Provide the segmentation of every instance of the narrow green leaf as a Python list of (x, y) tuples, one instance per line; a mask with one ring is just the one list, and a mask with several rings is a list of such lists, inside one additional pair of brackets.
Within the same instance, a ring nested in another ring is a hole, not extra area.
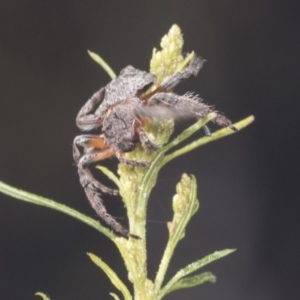
[(183, 70), (188, 64), (195, 56), (195, 52), (193, 50), (184, 60), (183, 62), (179, 64), (175, 72), (175, 73)]
[(184, 233), (186, 227), (191, 218), (195, 212), (195, 208), (198, 206), (197, 193), (197, 185), (195, 177), (193, 176), (190, 177), (185, 174), (183, 174), (181, 181), (178, 186), (182, 185), (183, 187), (179, 188), (177, 192), (182, 197), (186, 198), (186, 208), (182, 211), (179, 219), (175, 220), (176, 216), (176, 212), (174, 215), (174, 221), (173, 219), (174, 226), (170, 232), (170, 236), (159, 267), (155, 281), (154, 288), (154, 293), (158, 294), (165, 276), (168, 267), (172, 256), (177, 245), (179, 241), (182, 237)]
[(10, 196), (16, 199), (22, 200), (27, 202), (43, 206), (56, 210), (75, 218), (88, 225), (99, 231), (109, 238), (113, 240), (116, 236), (113, 232), (108, 229), (104, 227), (97, 221), (71, 208), (67, 206), (46, 198), (18, 189), (8, 185), (0, 181), (0, 192)]
[(123, 295), (125, 300), (132, 300), (132, 297), (129, 291), (125, 285), (120, 279), (114, 271), (100, 258), (95, 255), (91, 253), (87, 253), (91, 260), (99, 267), (104, 271), (112, 283)]
[(177, 282), (182, 278), (186, 276), (211, 263), (215, 261), (236, 251), (236, 249), (224, 249), (226, 250), (217, 251), (211, 254), (210, 254), (199, 260), (190, 264), (184, 268), (178, 271), (174, 276), (166, 285), (163, 289), (164, 290), (168, 290)]
[(171, 149), (179, 144), (185, 140), (198, 131), (205, 125), (210, 121), (216, 116), (215, 113), (211, 113), (204, 118), (198, 121), (186, 129), (168, 144), (164, 147), (164, 152), (165, 152)]
[(116, 78), (116, 74), (115, 73), (107, 63), (97, 54), (88, 50), (89, 51), (87, 51), (91, 58), (99, 64), (109, 76), (112, 79)]
[(113, 293), (108, 293), (116, 300), (120, 300), (118, 296), (117, 295)]
[(185, 229), (189, 221), (198, 209), (199, 205), (197, 199), (197, 187), (196, 180), (194, 176), (189, 177), (187, 174), (183, 174), (181, 180), (176, 187), (176, 194), (173, 198), (173, 206), (174, 216), (171, 225), (172, 228), (169, 229), (170, 235), (170, 240), (176, 243), (183, 237)]
[(103, 172), (110, 180), (111, 180), (115, 183), (118, 188), (119, 190), (121, 185), (119, 178), (111, 171), (107, 168), (103, 166), (99, 166), (99, 164), (96, 168)]
[[(206, 144), (235, 133), (237, 133), (228, 128), (224, 128), (215, 132), (210, 136), (205, 136), (177, 150), (172, 153), (165, 156), (162, 165), (164, 165), (168, 162), (179, 156), (191, 151), (197, 148)], [(234, 124), (233, 125), (239, 130), (240, 130), (244, 128), (254, 121), (254, 116), (250, 116)], [(197, 123), (188, 128), (187, 130), (188, 130), (192, 127), (197, 124)]]
[(205, 272), (198, 275), (193, 276), (184, 278), (180, 280), (175, 283), (168, 289), (163, 288), (160, 292), (158, 296), (158, 299), (160, 299), (169, 293), (179, 289), (195, 287), (204, 283), (207, 282), (215, 283), (216, 281), (216, 276), (215, 276), (210, 272)]
[(219, 251), (215, 251), (214, 253), (210, 254), (199, 260), (195, 262), (190, 264), (178, 272), (174, 277), (175, 277), (178, 279), (187, 275), (188, 275), (209, 264), (232, 253), (236, 251), (236, 249), (226, 249)]
[(36, 296), (40, 296), (43, 300), (50, 300), (50, 297), (49, 297), (45, 294), (41, 292), (36, 292), (35, 294)]

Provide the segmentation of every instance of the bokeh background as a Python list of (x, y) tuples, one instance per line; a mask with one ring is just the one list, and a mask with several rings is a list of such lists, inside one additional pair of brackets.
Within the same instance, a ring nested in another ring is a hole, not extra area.
[[(193, 50), (208, 60), (199, 76), (184, 83), (176, 90), (180, 93), (195, 91), (209, 104), (213, 104), (236, 122), (252, 113), (257, 119), (251, 126), (235, 135), (203, 147), (167, 166), (160, 176), (158, 184), (151, 197), (148, 216), (149, 276), (154, 277), (167, 237), (166, 222), (171, 219), (171, 199), (182, 172), (195, 174), (198, 180), (198, 193), (202, 208), (190, 224), (186, 237), (180, 244), (170, 268), (169, 277), (181, 267), (216, 250), (237, 247), (237, 252), (206, 267), (217, 275), (218, 282), (171, 294), (165, 299), (253, 299), (260, 300), (299, 299), (300, 246), (298, 121), (300, 88), (299, 80), (300, 22), (299, 1), (243, 0), (213, 1), (208, 0), (122, 1), (70, 1), (36, 0), (0, 2), (0, 180), (28, 191), (59, 201), (91, 216), (95, 216), (83, 193), (72, 158), (72, 140), (79, 132), (75, 125), (75, 118), (78, 111), (92, 93), (109, 81), (107, 74), (88, 57), (86, 49), (97, 52), (117, 71), (129, 64), (147, 71), (152, 49), (159, 46), (160, 39), (174, 23), (178, 23), (184, 34), (186, 52)], [(108, 279), (86, 256), (87, 250), (99, 255), (126, 280), (126, 272), (118, 253), (113, 244), (94, 230), (67, 216), (51, 210), (19, 201), (0, 194), (0, 299), (35, 299), (34, 292), (41, 290), (50, 295), (52, 299), (111, 299), (108, 293), (115, 290)], [(125, 218), (120, 200), (105, 196), (105, 202), (112, 215)], [(112, 159), (102, 163), (115, 169), (118, 160)], [(177, 131), (181, 130), (188, 125), (178, 124)], [(119, 220), (126, 224), (126, 218)]]

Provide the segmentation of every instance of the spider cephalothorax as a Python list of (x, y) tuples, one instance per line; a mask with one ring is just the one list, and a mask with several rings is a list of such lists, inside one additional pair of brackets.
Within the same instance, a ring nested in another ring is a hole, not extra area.
[[(73, 156), (78, 168), (80, 181), (92, 206), (98, 215), (119, 234), (126, 237), (131, 236), (129, 232), (110, 215), (106, 211), (99, 194), (106, 193), (118, 196), (118, 191), (110, 188), (95, 179), (89, 169), (90, 165), (114, 155), (123, 163), (140, 167), (147, 167), (149, 163), (126, 159), (123, 154), (133, 150), (137, 142), (141, 143), (145, 149), (155, 150), (159, 148), (158, 144), (150, 139), (143, 126), (157, 116), (158, 119), (167, 119), (179, 117), (200, 119), (212, 112), (216, 112), (216, 117), (212, 120), (218, 125), (235, 129), (231, 122), (223, 115), (215, 111), (209, 106), (203, 103), (201, 99), (190, 93), (181, 96), (172, 92), (173, 88), (178, 84), (189, 77), (197, 75), (203, 64), (203, 60), (198, 57), (193, 59), (185, 69), (164, 79), (160, 86), (146, 96), (142, 96), (144, 91), (156, 81), (156, 76), (150, 73), (136, 69), (129, 65), (121, 71), (119, 76), (95, 93), (80, 110), (76, 120), (78, 127), (84, 131), (96, 130), (101, 127), (100, 134), (95, 135), (89, 134), (78, 135), (74, 140), (73, 147)], [(209, 134), (207, 127), (205, 132)]]

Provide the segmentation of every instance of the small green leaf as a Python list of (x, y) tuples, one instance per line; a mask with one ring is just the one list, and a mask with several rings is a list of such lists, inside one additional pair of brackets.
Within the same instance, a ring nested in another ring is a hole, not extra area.
[[(194, 191), (193, 200), (193, 204), (191, 206), (191, 198), (190, 196), (192, 189), (196, 189), (192, 181), (192, 178), (187, 175), (188, 174), (183, 174), (180, 182), (177, 184), (176, 189), (177, 193), (173, 196), (173, 208), (174, 214), (173, 221), (169, 224), (169, 228), (170, 236), (177, 233), (181, 240), (182, 236), (183, 237), (186, 225), (198, 209), (199, 207), (199, 203), (196, 198), (196, 190)], [(194, 181), (195, 183), (195, 178)]]
[(110, 180), (111, 180), (116, 184), (119, 189), (121, 184), (118, 177), (111, 171), (105, 167), (103, 166), (99, 166), (99, 164), (96, 168), (103, 172)]
[[(206, 144), (227, 136), (238, 132), (236, 132), (228, 128), (223, 128), (211, 134), (211, 136), (205, 136), (177, 150), (172, 153), (165, 156), (162, 165), (164, 165), (175, 158), (179, 156), (187, 153), (197, 148)], [(246, 127), (254, 121), (254, 116), (250, 116), (238, 122), (233, 124), (239, 131), (244, 128)], [(183, 133), (188, 130), (189, 130), (194, 126), (199, 123), (197, 122), (189, 128), (184, 131)]]
[(184, 268), (178, 271), (174, 276), (166, 285), (162, 290), (168, 290), (177, 282), (182, 278), (186, 276), (211, 263), (215, 261), (236, 251), (236, 249), (224, 249), (226, 250), (217, 251), (211, 254), (210, 254), (199, 260), (190, 264)]
[(184, 208), (179, 213), (175, 212), (173, 220), (170, 229), (169, 240), (166, 247), (159, 267), (155, 281), (154, 288), (154, 293), (158, 294), (166, 273), (168, 267), (172, 256), (177, 245), (179, 241), (183, 236), (187, 225), (194, 213), (198, 206), (197, 193), (197, 185), (196, 180), (194, 176), (188, 176), (187, 174), (183, 174), (180, 182), (177, 186), (177, 195), (182, 198), (182, 201), (185, 202)]
[(43, 206), (56, 210), (77, 219), (99, 231), (112, 240), (117, 236), (110, 230), (103, 226), (97, 221), (63, 204), (61, 204), (50, 199), (30, 193), (13, 187), (0, 181), (0, 192), (1, 192), (16, 199), (23, 200), (23, 201)]
[(116, 74), (115, 73), (107, 63), (97, 54), (88, 50), (89, 51), (87, 51), (91, 58), (99, 64), (110, 77), (112, 79), (116, 78)]
[(118, 296), (117, 295), (113, 293), (108, 293), (116, 300), (120, 300)]
[(91, 260), (99, 267), (104, 271), (112, 283), (123, 295), (125, 300), (132, 300), (132, 297), (130, 293), (125, 285), (120, 279), (114, 271), (100, 258), (95, 255), (91, 253), (87, 253)]
[(50, 300), (50, 297), (49, 297), (45, 294), (41, 292), (34, 293), (36, 294), (34, 295), (39, 296), (44, 300)]
[(195, 56), (195, 52), (193, 51), (184, 59), (185, 60), (180, 63), (175, 71), (175, 73), (178, 72), (182, 71)]
[(161, 290), (158, 296), (158, 299), (160, 299), (169, 293), (179, 289), (188, 288), (200, 285), (206, 282), (210, 282), (212, 283), (216, 282), (216, 277), (210, 272), (205, 272), (191, 277), (187, 277), (180, 280), (175, 283), (170, 287), (168, 289), (164, 288)]
[(210, 254), (199, 260), (190, 264), (178, 272), (174, 277), (178, 278), (177, 279), (185, 276), (192, 273), (201, 268), (213, 262), (230, 254), (236, 251), (236, 249), (226, 249), (219, 251), (215, 251), (214, 253)]

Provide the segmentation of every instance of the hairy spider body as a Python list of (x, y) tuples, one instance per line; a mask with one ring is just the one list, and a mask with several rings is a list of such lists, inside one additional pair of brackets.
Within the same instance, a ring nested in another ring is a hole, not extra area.
[[(77, 136), (74, 140), (73, 147), (73, 156), (78, 168), (79, 177), (88, 199), (96, 213), (121, 236), (128, 237), (135, 237), (112, 217), (107, 213), (100, 196), (102, 192), (118, 196), (118, 191), (104, 185), (95, 179), (89, 169), (90, 165), (115, 155), (121, 163), (139, 167), (147, 167), (148, 163), (140, 161), (125, 159), (124, 153), (132, 151), (135, 147), (136, 143), (140, 142), (145, 149), (155, 150), (159, 148), (158, 144), (150, 139), (143, 127), (154, 118), (160, 119), (181, 118), (179, 117), (200, 119), (212, 112), (217, 113), (214, 120), (216, 124), (236, 130), (229, 120), (223, 115), (215, 111), (209, 106), (203, 103), (201, 99), (190, 93), (180, 96), (171, 91), (178, 84), (189, 77), (197, 75), (203, 64), (203, 60), (196, 56), (185, 69), (166, 78), (159, 87), (146, 96), (142, 96), (143, 91), (156, 81), (156, 76), (150, 73), (136, 69), (129, 65), (121, 71), (120, 75), (94, 94), (79, 111), (76, 121), (78, 127), (84, 131), (94, 130), (101, 127), (101, 133), (97, 135), (87, 134)], [(205, 132), (209, 135), (209, 129), (205, 126)]]

